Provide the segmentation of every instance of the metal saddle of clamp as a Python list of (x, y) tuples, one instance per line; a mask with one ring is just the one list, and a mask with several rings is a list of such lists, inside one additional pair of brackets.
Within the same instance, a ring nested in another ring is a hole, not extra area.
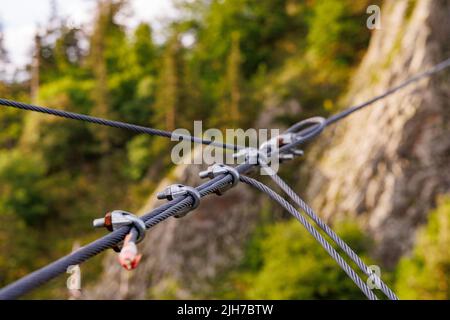
[(277, 154), (279, 161), (292, 160), (296, 156), (301, 156), (304, 154), (303, 150), (297, 149), (290, 149), (289, 152), (283, 153), (278, 152), (279, 148), (292, 143), (297, 139), (297, 135), (294, 133), (284, 133), (269, 140), (265, 142), (261, 145), (259, 149), (260, 153), (264, 153), (266, 155), (270, 154), (271, 157), (274, 152)]
[(215, 164), (211, 166), (206, 170), (200, 172), (199, 175), (202, 179), (208, 178), (212, 179), (220, 175), (227, 174), (231, 174), (232, 178), (232, 182), (226, 186), (219, 189), (214, 192), (218, 195), (221, 195), (226, 191), (231, 188), (235, 186), (239, 181), (240, 176), (238, 171), (234, 168), (223, 164)]
[[(106, 214), (104, 218), (95, 219), (93, 222), (93, 226), (96, 228), (104, 227), (110, 231), (114, 231), (122, 227), (132, 225), (136, 229), (137, 235), (136, 243), (140, 242), (144, 239), (146, 230), (146, 226), (143, 220), (138, 217), (132, 213), (120, 210), (115, 210)], [(121, 249), (121, 244), (112, 248), (116, 251), (119, 252)]]
[(268, 160), (266, 156), (266, 153), (259, 150), (258, 149), (249, 147), (250, 148), (245, 148), (240, 150), (232, 155), (234, 159), (244, 159), (245, 163), (256, 165), (262, 163), (260, 162), (268, 163)]
[(193, 203), (191, 206), (184, 209), (175, 215), (174, 216), (175, 218), (179, 218), (183, 217), (190, 211), (198, 207), (200, 203), (201, 197), (200, 193), (196, 189), (192, 187), (179, 184), (174, 184), (167, 187), (161, 192), (157, 193), (157, 198), (161, 200), (162, 199), (166, 199), (170, 201), (188, 195), (193, 199)]

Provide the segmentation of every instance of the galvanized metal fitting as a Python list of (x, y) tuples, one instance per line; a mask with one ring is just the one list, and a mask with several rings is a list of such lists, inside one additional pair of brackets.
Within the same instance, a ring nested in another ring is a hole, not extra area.
[(188, 195), (193, 199), (193, 203), (190, 207), (186, 208), (182, 211), (173, 216), (179, 218), (183, 217), (190, 211), (198, 207), (200, 203), (201, 197), (200, 193), (196, 189), (192, 187), (179, 184), (175, 184), (167, 187), (161, 192), (157, 192), (157, 198), (161, 200), (162, 199), (166, 199), (170, 201)]
[(95, 219), (93, 222), (93, 226), (96, 228), (104, 227), (110, 231), (113, 231), (125, 226), (129, 226), (132, 225), (136, 229), (137, 233), (137, 238), (136, 243), (140, 242), (144, 239), (146, 230), (146, 226), (143, 220), (131, 213), (124, 211), (120, 210), (116, 210), (106, 214), (104, 218)]
[(223, 164), (215, 164), (211, 166), (206, 170), (200, 172), (199, 175), (202, 179), (208, 178), (212, 179), (220, 175), (226, 174), (230, 174), (232, 177), (232, 182), (226, 186), (222, 188), (215, 191), (216, 195), (221, 195), (226, 191), (231, 188), (235, 186), (239, 181), (240, 176), (238, 171), (234, 168)]
[(265, 163), (269, 163), (265, 152), (261, 152), (261, 151), (255, 148), (245, 148), (240, 150), (232, 155), (234, 159), (244, 159), (245, 163), (256, 165), (261, 163), (261, 162)]
[(294, 142), (296, 135), (293, 133), (284, 133), (269, 140), (260, 145), (260, 151), (264, 151), (267, 153), (272, 152), (283, 146)]
[(292, 143), (297, 139), (297, 134), (293, 133), (284, 133), (265, 142), (260, 146), (260, 152), (267, 155), (270, 154), (271, 158), (275, 153), (280, 161), (292, 160), (296, 156), (303, 156), (303, 151), (299, 149), (291, 149), (287, 152), (281, 153), (278, 152), (279, 148)]

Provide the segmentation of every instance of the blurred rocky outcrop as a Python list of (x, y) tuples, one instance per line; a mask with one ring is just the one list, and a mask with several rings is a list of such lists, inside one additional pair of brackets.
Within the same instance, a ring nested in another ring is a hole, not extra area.
[[(449, 72), (440, 75), (411, 86), (337, 124), (318, 140), (319, 145), (306, 157), (310, 162), (309, 199), (313, 208), (330, 219), (346, 215), (358, 216), (376, 241), (376, 255), (388, 266), (394, 266), (399, 257), (412, 247), (417, 227), (426, 221), (427, 214), (435, 202), (436, 195), (450, 191), (450, 89)], [(387, 89), (426, 69), (450, 56), (450, 2), (445, 0), (419, 0), (415, 1), (386, 1), (382, 9), (382, 29), (374, 32), (369, 49), (353, 80), (347, 99), (348, 105), (357, 104), (383, 92)]]

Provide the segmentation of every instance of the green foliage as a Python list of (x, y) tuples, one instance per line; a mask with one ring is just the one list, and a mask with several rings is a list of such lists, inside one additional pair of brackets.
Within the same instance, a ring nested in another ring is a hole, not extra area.
[(369, 4), (369, 1), (362, 1), (359, 6), (350, 1), (334, 0), (329, 0), (325, 1), (318, 1), (309, 20), (310, 30), (307, 37), (308, 49), (310, 52), (322, 59), (334, 62), (335, 64), (350, 65), (360, 57), (355, 53), (355, 49), (365, 47), (368, 38), (367, 31), (362, 28), (365, 22), (366, 16), (362, 14)]
[(149, 164), (151, 160), (151, 152), (150, 148), (151, 142), (151, 137), (145, 135), (141, 135), (134, 138), (127, 144), (128, 160), (129, 161), (128, 172), (131, 178), (136, 180), (142, 177), (146, 170), (148, 170)]
[(41, 159), (32, 155), (27, 155), (17, 151), (8, 152), (2, 151), (0, 155), (0, 212), (5, 215), (15, 215), (27, 224), (37, 224), (40, 218), (46, 217), (47, 211), (47, 204), (45, 198), (45, 190), (41, 179), (44, 175), (46, 169), (44, 164)]
[(148, 24), (142, 23), (137, 26), (134, 32), (134, 37), (132, 41), (133, 53), (133, 57), (135, 60), (135, 65), (140, 67), (142, 75), (149, 75), (154, 74), (155, 70), (155, 61), (157, 50), (155, 45), (152, 40), (152, 29)]
[(397, 272), (397, 290), (400, 298), (405, 299), (439, 299), (446, 300), (450, 299), (450, 225), (450, 196), (442, 198), (437, 209), (430, 213), (427, 226), (420, 231), (418, 235), (414, 251), (411, 257), (406, 257), (401, 260)]
[[(296, 220), (269, 225), (258, 231), (250, 243), (242, 269), (231, 275), (233, 289), (227, 293), (226, 297), (238, 296), (251, 299), (359, 299), (364, 298), (360, 291), (322, 247), (314, 239)], [(358, 254), (363, 255), (369, 250), (370, 241), (355, 224), (347, 223), (341, 223), (335, 226), (338, 233)]]
[(182, 83), (181, 79), (183, 70), (183, 66), (181, 56), (181, 45), (179, 39), (179, 34), (175, 33), (166, 44), (162, 60), (163, 65), (160, 74), (158, 86), (158, 93), (156, 97), (155, 110), (156, 108), (156, 122), (160, 123), (164, 123), (164, 128), (171, 131), (175, 129), (177, 121), (176, 117), (177, 111), (181, 111), (181, 99)]
[(5, 109), (0, 115), (0, 126), (2, 129), (0, 132), (0, 148), (12, 148), (16, 144), (20, 137), (22, 130), (22, 117), (20, 113), (16, 110), (9, 109)]

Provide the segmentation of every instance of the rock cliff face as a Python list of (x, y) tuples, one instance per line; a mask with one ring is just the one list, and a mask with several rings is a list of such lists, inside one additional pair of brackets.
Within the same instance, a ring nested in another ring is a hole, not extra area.
[[(376, 241), (376, 254), (389, 266), (394, 265), (400, 256), (412, 247), (417, 227), (426, 221), (426, 214), (433, 205), (437, 194), (450, 191), (450, 107), (449, 102), (450, 90), (448, 74), (443, 76), (423, 81), (339, 123), (315, 141), (316, 145), (305, 155), (309, 162), (301, 174), (308, 177), (309, 185), (301, 194), (309, 193), (307, 197), (313, 208), (328, 220), (346, 215), (357, 216)], [(195, 298), (195, 292), (212, 290), (214, 281), (221, 272), (238, 264), (243, 255), (244, 246), (257, 222), (263, 200), (242, 184), (222, 197), (206, 197), (198, 209), (183, 219), (170, 219), (151, 230), (140, 248), (144, 255), (138, 272), (128, 273), (117, 264), (115, 254), (109, 253), (104, 262), (104, 272), (98, 283), (85, 291), (85, 298), (104, 299), (140, 299), (156, 297)], [(347, 98), (349, 104), (364, 101), (411, 76), (450, 56), (450, 2), (445, 0), (392, 1), (385, 2), (382, 8), (382, 29), (374, 32), (369, 49), (355, 76)], [(160, 190), (171, 183), (198, 184), (197, 172), (201, 169), (196, 166), (179, 166), (156, 190)], [(153, 194), (142, 212), (157, 205)], [(270, 119), (263, 119), (264, 126), (270, 125)]]
[[(426, 221), (427, 213), (434, 204), (437, 194), (450, 191), (450, 85), (448, 73), (422, 81), (342, 121), (319, 140), (320, 146), (308, 155), (308, 160), (314, 160), (310, 168), (309, 199), (313, 208), (330, 219), (348, 214), (358, 216), (376, 240), (376, 254), (388, 266), (393, 266), (401, 255), (405, 253), (412, 247), (417, 227)], [(349, 105), (365, 101), (417, 73), (450, 56), (450, 2), (443, 0), (420, 0), (416, 1), (386, 1), (382, 9), (382, 29), (374, 33), (367, 53), (353, 80), (347, 101)]]

